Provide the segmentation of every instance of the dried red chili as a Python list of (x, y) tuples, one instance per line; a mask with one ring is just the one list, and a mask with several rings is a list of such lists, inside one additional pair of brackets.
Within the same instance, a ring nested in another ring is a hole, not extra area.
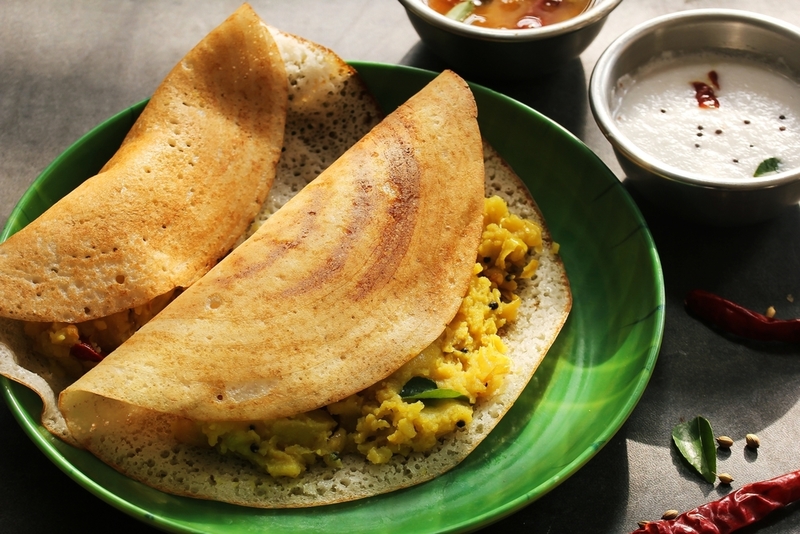
[(765, 341), (776, 341), (792, 343), (800, 342), (800, 319), (782, 320), (771, 318), (743, 307), (733, 302), (706, 291), (700, 290), (693, 290), (686, 296), (685, 303), (687, 310), (700, 319), (706, 321), (723, 330), (735, 335), (750, 339)]
[[(691, 83), (691, 84), (695, 90), (695, 97), (700, 108), (719, 108), (720, 104), (715, 93), (714, 88), (720, 89), (718, 73), (714, 70), (708, 71), (708, 77), (713, 86), (713, 87), (710, 86), (704, 82), (696, 81)], [(721, 133), (719, 130), (717, 133)]]
[(692, 85), (695, 91), (695, 97), (698, 103), (698, 106), (702, 108), (719, 108), (719, 101), (716, 96), (713, 88), (704, 82), (692, 82)]
[(686, 512), (671, 520), (661, 520), (648, 522), (633, 532), (636, 534), (727, 534), (756, 522), (778, 509), (800, 500), (800, 469), (769, 480), (746, 485), (715, 501), (705, 504)]
[(70, 355), (78, 359), (96, 362), (100, 362), (105, 357), (97, 351), (88, 343), (82, 341), (70, 347)]

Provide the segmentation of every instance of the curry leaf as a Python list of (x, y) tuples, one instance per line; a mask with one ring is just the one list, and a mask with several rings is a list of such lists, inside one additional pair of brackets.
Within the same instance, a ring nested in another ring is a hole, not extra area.
[(459, 22), (463, 22), (474, 10), (475, 6), (472, 0), (467, 0), (456, 5), (447, 12), (446, 16)]
[(467, 396), (455, 390), (443, 388), (442, 389), (430, 390), (417, 395), (403, 398), (405, 400), (417, 400), (440, 399), (468, 400)]
[(438, 387), (434, 380), (423, 377), (416, 376), (418, 377), (412, 377), (403, 387), (400, 393), (401, 398), (406, 398), (420, 394), (430, 390), (434, 390)]
[(410, 400), (443, 399), (468, 400), (466, 396), (459, 392), (451, 389), (439, 389), (437, 385), (433, 380), (423, 377), (412, 377), (404, 386), (400, 393), (400, 397), (404, 400)]
[(711, 426), (708, 420), (701, 416), (697, 416), (693, 420), (676, 425), (672, 430), (673, 441), (683, 456), (707, 482), (714, 483), (716, 476), (716, 448), (714, 444), (714, 438)]
[(755, 177), (759, 177), (765, 174), (773, 172), (777, 172), (781, 163), (780, 159), (773, 157), (764, 160), (759, 164), (753, 176)]

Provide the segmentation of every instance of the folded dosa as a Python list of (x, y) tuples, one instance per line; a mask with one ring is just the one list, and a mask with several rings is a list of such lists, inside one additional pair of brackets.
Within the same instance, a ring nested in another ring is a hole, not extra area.
[(189, 52), (163, 81), (112, 159), (93, 176), (0, 246), (0, 316), (29, 321), (79, 322), (102, 317), (141, 305), (170, 290), (191, 285), (231, 249), (259, 211), (272, 184), (283, 141), (288, 89), (286, 75), (277, 45), (266, 27), (249, 6), (244, 5)]
[(256, 233), (107, 358), (61, 394), (60, 407), (75, 438), (96, 453), (94, 405), (110, 398), (138, 408), (197, 421), (271, 419), (300, 413), (340, 400), (386, 377), (436, 339), (455, 314), (466, 291), (482, 229), (483, 159), (474, 100), (465, 82), (450, 72), (444, 73), (388, 117), (263, 224)]
[[(380, 119), (382, 115), (377, 103), (355, 70), (329, 49), (272, 27), (268, 28), (278, 47), (288, 80), (289, 92), (285, 133), (274, 182), (260, 211), (247, 233), (239, 238), (240, 243), (275, 211), (370, 130)], [(28, 339), (23, 335), (21, 322), (0, 318), (0, 374), (26, 385), (36, 392), (43, 400), (42, 424), (52, 433), (69, 442), (75, 444), (56, 405), (57, 395), (72, 382), (73, 378), (53, 370), (47, 359), (33, 352)]]
[[(352, 454), (342, 457), (343, 468), (338, 469), (316, 464), (300, 477), (294, 478), (268, 476), (247, 461), (201, 445), (196, 446), (176, 438), (173, 432), (181, 418), (138, 408), (124, 402), (107, 399), (91, 404), (95, 421), (103, 422), (91, 431), (95, 453), (122, 472), (161, 490), (176, 494), (265, 508), (303, 507), (324, 505), (372, 496), (421, 483), (448, 471), (465, 459), (481, 441), (489, 435), (506, 412), (518, 399), (564, 324), (571, 306), (571, 295), (564, 267), (557, 254), (541, 213), (521, 180), (492, 148), (484, 142), (485, 193), (502, 197), (520, 216), (537, 222), (543, 230), (543, 249), (535, 255), (539, 263), (535, 278), (519, 285), (521, 303), (517, 321), (507, 327), (502, 337), (511, 357), (511, 367), (504, 379), (504, 387), (490, 398), (481, 400), (475, 405), (472, 423), (445, 437), (430, 451), (403, 456), (395, 454), (387, 464), (372, 464), (360, 455)], [(496, 446), (516, 431), (511, 424), (495, 442)]]

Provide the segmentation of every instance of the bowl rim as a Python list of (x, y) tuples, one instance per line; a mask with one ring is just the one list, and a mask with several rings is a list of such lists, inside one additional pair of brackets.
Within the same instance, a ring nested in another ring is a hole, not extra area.
[(427, 23), (445, 31), (466, 37), (488, 41), (501, 42), (523, 42), (536, 41), (573, 32), (593, 24), (603, 19), (617, 7), (623, 0), (593, 0), (588, 8), (582, 13), (565, 21), (532, 29), (521, 29), (517, 30), (485, 28), (462, 23), (449, 18), (429, 7), (424, 0), (398, 0), (408, 12), (414, 14)]
[[(678, 27), (681, 23), (690, 21), (711, 22), (731, 21), (758, 26), (774, 33), (789, 35), (800, 43), (800, 28), (777, 18), (749, 11), (723, 8), (707, 8), (686, 10), (659, 16), (634, 26), (616, 38), (602, 53), (593, 69), (589, 84), (589, 101), (591, 111), (599, 128), (613, 148), (639, 167), (667, 179), (685, 184), (713, 189), (747, 191), (782, 186), (800, 179), (800, 166), (773, 175), (743, 178), (722, 178), (684, 171), (678, 168), (664, 163), (640, 149), (614, 124), (605, 89), (614, 85), (617, 81), (610, 78), (618, 58), (636, 45), (638, 41), (654, 31), (666, 27)], [(800, 85), (800, 79), (794, 79)]]

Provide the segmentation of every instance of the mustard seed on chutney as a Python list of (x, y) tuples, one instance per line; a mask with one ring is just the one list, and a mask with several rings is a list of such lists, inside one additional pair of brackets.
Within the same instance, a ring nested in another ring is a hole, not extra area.
[(442, 14), (466, 24), (495, 29), (532, 29), (565, 21), (583, 13), (593, 1), (591, 0), (435, 0), (425, 0), (429, 7)]

